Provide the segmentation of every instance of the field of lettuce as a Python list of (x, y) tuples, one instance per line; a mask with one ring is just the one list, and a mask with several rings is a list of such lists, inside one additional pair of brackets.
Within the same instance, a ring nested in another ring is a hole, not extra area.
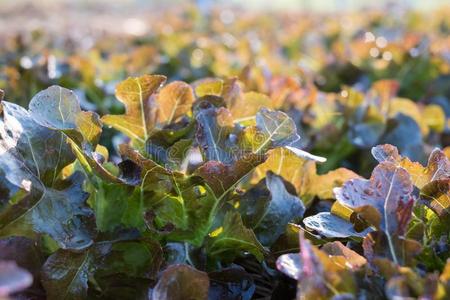
[(56, 24), (48, 30), (35, 25), (0, 30), (0, 299), (129, 299), (168, 300), (331, 299), (396, 299), (450, 300), (450, 6), (428, 11), (395, 9), (340, 12), (267, 12), (218, 7), (205, 11), (193, 5), (177, 5), (169, 9), (145, 12), (146, 18), (115, 19), (107, 29), (98, 30), (100, 20), (78, 28)]

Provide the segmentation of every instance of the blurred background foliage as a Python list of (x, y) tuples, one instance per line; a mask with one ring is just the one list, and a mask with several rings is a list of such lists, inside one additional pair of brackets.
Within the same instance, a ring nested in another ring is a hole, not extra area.
[[(228, 78), (237, 77), (244, 91), (254, 91), (269, 95), (271, 107), (285, 110), (296, 121), (306, 149), (327, 157), (329, 161), (319, 167), (320, 173), (343, 165), (366, 176), (374, 161), (367, 160), (369, 148), (380, 143), (396, 144), (401, 153), (422, 163), (434, 147), (448, 147), (450, 143), (449, 123), (450, 111), (450, 8), (445, 1), (378, 1), (374, 3), (359, 1), (224, 1), (150, 1), (133, 0), (111, 1), (46, 1), (2, 0), (0, 6), (0, 88), (4, 90), (7, 100), (26, 106), (34, 94), (54, 83), (75, 90), (84, 109), (97, 111), (100, 115), (121, 113), (124, 108), (114, 97), (115, 85), (126, 77), (147, 74), (165, 74), (170, 81), (181, 80), (191, 83), (201, 78), (210, 77)], [(110, 136), (116, 133), (106, 130), (104, 142), (111, 150)]]

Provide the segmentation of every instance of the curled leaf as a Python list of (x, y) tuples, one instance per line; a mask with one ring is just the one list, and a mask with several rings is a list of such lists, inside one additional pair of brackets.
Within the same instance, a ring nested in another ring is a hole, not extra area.
[(411, 177), (413, 184), (419, 188), (421, 188), (431, 181), (435, 180), (448, 178), (450, 175), (450, 162), (444, 153), (444, 152), (438, 149), (434, 149), (430, 155), (426, 168), (419, 163), (410, 161), (407, 157), (402, 157), (399, 153), (396, 147), (388, 144), (376, 146), (372, 150), (372, 154), (379, 162), (388, 161), (393, 163), (407, 170)]
[[(313, 297), (320, 299), (329, 299), (333, 294), (342, 293), (352, 293), (355, 287), (354, 279), (349, 271), (353, 266), (349, 264), (349, 257), (356, 258), (359, 260), (363, 259), (359, 255), (355, 253), (341, 244), (330, 244), (325, 246), (325, 253), (314, 246), (301, 234), (300, 237), (300, 253), (290, 254), (285, 254), (279, 257), (276, 264), (278, 269), (290, 277), (298, 280), (297, 289), (297, 299), (303, 299)], [(330, 254), (326, 254), (327, 250)]]
[(421, 189), (420, 193), (421, 199), (425, 200), (427, 204), (439, 217), (444, 218), (448, 217), (450, 213), (450, 177), (445, 179), (441, 179), (435, 180), (427, 184)]
[(332, 238), (333, 237), (339, 238), (354, 237), (362, 237), (366, 236), (369, 232), (374, 230), (369, 227), (359, 232), (355, 230), (354, 225), (350, 222), (340, 217), (330, 213), (326, 212), (322, 212), (315, 215), (304, 218), (303, 222), (308, 229), (314, 230), (318, 232), (323, 236)]

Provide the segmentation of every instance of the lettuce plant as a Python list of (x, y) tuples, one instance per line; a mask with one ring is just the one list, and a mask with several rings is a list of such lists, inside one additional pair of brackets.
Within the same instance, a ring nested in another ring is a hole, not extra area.
[[(319, 175), (316, 166), (327, 159), (302, 150), (302, 131), (288, 114), (275, 108), (266, 95), (255, 92), (244, 92), (237, 80), (204, 79), (191, 85), (178, 80), (167, 84), (163, 75), (145, 75), (127, 79), (116, 86), (116, 98), (125, 105), (125, 113), (103, 115), (83, 110), (75, 93), (62, 87), (52, 86), (38, 93), (31, 100), (28, 109), (4, 100), (1, 104), (0, 133), (0, 236), (1, 260), (17, 262), (5, 266), (18, 274), (15, 282), (0, 283), (6, 295), (21, 288), (23, 297), (46, 297), (50, 299), (247, 299), (269, 296), (329, 299), (337, 297), (356, 298), (434, 297), (442, 300), (450, 294), (448, 234), (449, 210), (450, 164), (447, 155), (439, 149), (432, 151), (427, 167), (402, 156), (395, 147), (387, 144), (373, 147), (371, 152), (378, 163), (368, 180), (348, 169), (340, 168)], [(117, 131), (118, 147), (107, 149), (102, 143), (105, 126)]]

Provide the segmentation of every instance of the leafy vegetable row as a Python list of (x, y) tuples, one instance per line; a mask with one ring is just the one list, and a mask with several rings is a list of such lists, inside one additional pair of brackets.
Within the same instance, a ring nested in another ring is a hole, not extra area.
[[(345, 167), (318, 175), (316, 163), (325, 163), (325, 158), (303, 151), (296, 120), (278, 109), (283, 105), (265, 95), (246, 91), (238, 80), (205, 79), (190, 85), (178, 80), (164, 85), (166, 77), (158, 75), (146, 75), (122, 81), (116, 88), (116, 98), (125, 105), (125, 114), (99, 116), (96, 112), (83, 111), (74, 92), (56, 85), (35, 94), (27, 109), (7, 101), (1, 101), (0, 142), (0, 192), (2, 208), (0, 212), (0, 259), (16, 261), (20, 268), (9, 263), (0, 268), (0, 272), (18, 272), (17, 280), (7, 285), (6, 294), (31, 285), (30, 272), (35, 279), (33, 285), (21, 293), (53, 299), (149, 298), (154, 299), (247, 299), (277, 294), (289, 298), (289, 289), (282, 288), (293, 284), (276, 269), (298, 281), (297, 297), (360, 297), (431, 296), (443, 299), (450, 294), (449, 266), (443, 272), (450, 250), (436, 251), (436, 245), (448, 244), (450, 164), (445, 152), (437, 149), (432, 152), (426, 167), (400, 155), (396, 147), (386, 144), (372, 148), (372, 155), (379, 162), (368, 181)], [(346, 103), (344, 114), (357, 117), (362, 110), (380, 123), (368, 121), (368, 126), (387, 123), (380, 119), (407, 118), (428, 132), (442, 130), (398, 103), (389, 96), (365, 96), (349, 89), (346, 97), (329, 101), (336, 106)], [(123, 133), (116, 138), (119, 159), (100, 144), (104, 125)], [(319, 100), (303, 103), (305, 111), (323, 106)], [(386, 135), (393, 128), (382, 128), (375, 134)], [(410, 104), (417, 109), (433, 109), (443, 114), (439, 107), (424, 108)], [(441, 126), (446, 127), (444, 114)], [(439, 278), (433, 271), (442, 272)]]

